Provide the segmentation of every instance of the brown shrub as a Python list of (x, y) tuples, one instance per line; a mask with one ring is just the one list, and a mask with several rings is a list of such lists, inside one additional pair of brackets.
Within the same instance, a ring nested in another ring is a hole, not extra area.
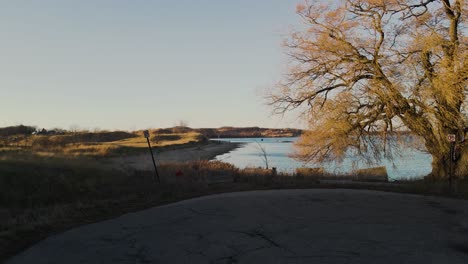
[(296, 174), (297, 176), (306, 177), (316, 177), (323, 176), (325, 175), (325, 171), (324, 168), (320, 167), (321, 168), (308, 168), (302, 167), (304, 168), (297, 168), (296, 170)]
[(379, 167), (369, 168), (356, 170), (354, 173), (357, 180), (364, 181), (383, 181), (387, 182), (388, 180), (388, 176), (387, 171), (385, 166), (383, 166)]

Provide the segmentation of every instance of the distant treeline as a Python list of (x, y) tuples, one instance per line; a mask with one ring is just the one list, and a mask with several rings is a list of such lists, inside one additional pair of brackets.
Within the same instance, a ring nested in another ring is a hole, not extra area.
[[(108, 142), (138, 136), (133, 133), (121, 131), (115, 131), (111, 132), (107, 131), (102, 131), (92, 132), (84, 130), (80, 131), (68, 131), (63, 129), (57, 128), (46, 130), (48, 129), (40, 129), (36, 127), (32, 126), (19, 125), (17, 126), (12, 126), (0, 128), (0, 137), (22, 136), (39, 135), (58, 136), (59, 134), (64, 141), (72, 141), (101, 142)], [(67, 139), (65, 138), (70, 138), (73, 137), (73, 140)]]
[[(100, 142), (113, 141), (138, 136), (142, 131), (125, 132), (123, 131), (108, 132), (110, 131), (100, 131), (92, 132), (83, 130), (81, 131), (69, 131), (64, 129), (56, 128), (47, 130), (33, 126), (19, 125), (0, 128), (0, 138), (37, 135), (57, 136), (60, 135), (60, 137), (54, 138), (54, 140), (65, 141), (60, 143), (79, 142)], [(177, 126), (169, 128), (152, 129), (153, 136), (163, 137), (166, 135), (194, 132), (201, 134), (204, 138), (222, 138), (245, 137), (295, 137), (301, 135), (303, 131), (299, 129), (293, 129), (289, 128), (283, 129), (278, 129), (254, 127), (231, 127), (209, 128), (192, 128), (184, 126)]]
[(61, 129), (50, 129), (52, 130), (41, 129), (31, 126), (18, 125), (20, 126), (13, 126), (0, 128), (0, 147), (29, 147), (38, 148), (63, 147), (68, 144), (75, 143), (96, 143), (117, 141), (124, 139), (133, 138), (139, 136), (135, 133), (131, 133), (123, 131), (112, 131), (114, 132), (104, 131), (93, 132), (85, 131), (68, 131)]
[(255, 127), (232, 127), (210, 128), (193, 128), (182, 126), (177, 126), (170, 128), (158, 129), (154, 132), (162, 134), (178, 133), (197, 132), (203, 135), (208, 138), (233, 138), (262, 137), (295, 137), (301, 135), (303, 131), (299, 129), (290, 129), (292, 128), (280, 129), (265, 128)]
[[(153, 129), (151, 131), (154, 136), (164, 137), (170, 134), (179, 134), (193, 132), (198, 133), (207, 138), (234, 138), (263, 137), (296, 137), (301, 135), (306, 130), (287, 128), (282, 129), (251, 127), (234, 127), (206, 128), (192, 128), (185, 126), (174, 126), (176, 127)], [(0, 137), (22, 136), (35, 135), (47, 135), (51, 136), (55, 135), (72, 136), (74, 141), (101, 142), (106, 142), (135, 137), (142, 134), (142, 131), (134, 131), (130, 132), (124, 131), (98, 131), (92, 132), (85, 130), (73, 131), (57, 128), (46, 130), (33, 126), (19, 125), (0, 128)], [(387, 133), (388, 136), (393, 135), (411, 135), (411, 131), (400, 131), (396, 132)], [(382, 135), (382, 132), (371, 132), (371, 134)]]
[(4, 136), (23, 135), (30, 135), (35, 132), (36, 132), (37, 128), (32, 126), (29, 126), (19, 125), (17, 126), (12, 126), (8, 127), (0, 128), (0, 136)]

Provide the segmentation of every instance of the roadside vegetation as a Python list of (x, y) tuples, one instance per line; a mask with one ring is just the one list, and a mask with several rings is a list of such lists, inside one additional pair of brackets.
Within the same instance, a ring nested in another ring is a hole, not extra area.
[(118, 169), (103, 164), (101, 160), (88, 157), (84, 157), (32, 156), (24, 155), (20, 158), (3, 156), (0, 160), (0, 262), (48, 236), (80, 225), (112, 218), (122, 214), (190, 198), (217, 193), (251, 190), (305, 188), (355, 188), (432, 195), (438, 195), (468, 199), (468, 180), (459, 180), (454, 183), (454, 188), (450, 191), (447, 182), (436, 179), (427, 179), (415, 181), (388, 182), (382, 181), (362, 181), (358, 175), (332, 175), (324, 173), (321, 169), (299, 171), (294, 174), (275, 173), (271, 170), (260, 168), (239, 169), (230, 164), (217, 161), (202, 161), (162, 164), (159, 168), (161, 183), (156, 183), (153, 171), (143, 171), (132, 168)]

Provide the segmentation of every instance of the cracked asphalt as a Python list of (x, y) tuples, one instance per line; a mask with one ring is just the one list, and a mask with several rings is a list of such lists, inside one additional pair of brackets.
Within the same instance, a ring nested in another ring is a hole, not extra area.
[(468, 264), (468, 201), (403, 194), (388, 193), (375, 191), (336, 189), (331, 190), (317, 189), (313, 190), (279, 190), (232, 193), (202, 197), (125, 215), (115, 219), (84, 226), (50, 237), (9, 260), (7, 264), (28, 263), (232, 263), (423, 263)]

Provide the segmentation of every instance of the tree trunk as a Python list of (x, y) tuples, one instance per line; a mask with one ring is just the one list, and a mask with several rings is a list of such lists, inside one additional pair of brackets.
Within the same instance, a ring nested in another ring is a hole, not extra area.
[(447, 179), (449, 178), (450, 168), (450, 164), (447, 155), (445, 156), (435, 156), (433, 155), (432, 167), (432, 171), (430, 175), (431, 178), (440, 179), (444, 178)]
[(455, 160), (452, 159), (452, 157), (449, 157), (449, 153), (443, 156), (439, 156), (433, 155), (432, 167), (432, 171), (430, 177), (441, 179), (448, 179), (451, 171), (450, 170), (452, 165), (452, 173), (453, 179), (457, 179), (464, 178), (468, 177), (468, 149), (466, 148), (463, 149), (455, 148), (454, 158)]
[(458, 149), (457, 147), (455, 151), (456, 157), (456, 164), (454, 169), (456, 177), (459, 178), (468, 178), (468, 147), (465, 143), (465, 145), (462, 144)]

